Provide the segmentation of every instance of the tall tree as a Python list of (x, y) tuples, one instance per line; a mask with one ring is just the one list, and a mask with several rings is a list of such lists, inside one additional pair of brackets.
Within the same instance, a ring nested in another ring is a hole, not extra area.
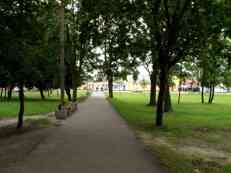
[(113, 82), (116, 77), (121, 76), (125, 76), (132, 71), (130, 67), (134, 66), (136, 61), (129, 55), (130, 42), (130, 38), (129, 34), (131, 25), (131, 20), (128, 19), (131, 17), (129, 13), (131, 5), (131, 1), (119, 1), (111, 0), (109, 1), (103, 0), (98, 2), (97, 7), (97, 15), (95, 19), (95, 22), (98, 27), (97, 35), (95, 35), (95, 41), (98, 45), (103, 51), (103, 56), (102, 54), (103, 59), (99, 59), (101, 69), (103, 70), (106, 77), (108, 81), (109, 97), (113, 98)]
[(65, 88), (65, 48), (64, 44), (65, 32), (64, 27), (65, 29), (65, 4), (64, 0), (61, 0), (59, 8), (60, 29), (60, 61), (60, 88), (61, 94), (60, 103), (63, 107), (64, 105)]
[(153, 18), (155, 38), (155, 46), (158, 53), (158, 58), (157, 58), (160, 71), (159, 79), (160, 83), (159, 85), (160, 89), (158, 99), (156, 115), (156, 126), (163, 126), (163, 118), (165, 98), (167, 92), (169, 76), (171, 70), (180, 60), (188, 55), (192, 54), (193, 47), (201, 41), (201, 35), (204, 30), (207, 26), (205, 19), (209, 16), (206, 10), (207, 6), (213, 5), (211, 2), (205, 2), (189, 0), (174, 0), (176, 1), (161, 0), (153, 1), (155, 0), (150, 0), (149, 5), (151, 8)]
[(29, 1), (23, 0), (11, 0), (9, 1), (1, 1), (1, 13), (2, 19), (0, 25), (3, 29), (1, 29), (5, 35), (4, 37), (2, 34), (3, 41), (1, 44), (1, 50), (3, 59), (4, 65), (8, 72), (10, 77), (9, 85), (17, 85), (19, 88), (19, 95), (20, 107), (18, 115), (18, 123), (17, 127), (21, 128), (23, 124), (24, 104), (24, 88), (26, 83), (31, 82), (36, 75), (37, 71), (34, 65), (36, 59), (36, 55), (41, 45), (42, 40), (43, 30), (40, 20), (40, 14), (41, 10), (44, 6), (44, 3), (38, 0)]

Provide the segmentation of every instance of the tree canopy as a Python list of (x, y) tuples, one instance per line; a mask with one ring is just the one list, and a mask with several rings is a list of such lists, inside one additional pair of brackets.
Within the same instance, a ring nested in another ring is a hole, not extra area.
[[(150, 92), (150, 105), (157, 106), (156, 119), (155, 123), (158, 127), (163, 125), (163, 115), (165, 111), (170, 110), (168, 106), (171, 102), (169, 91), (171, 77), (175, 75), (181, 78), (182, 74), (178, 67), (185, 63), (190, 70), (198, 73), (197, 78), (202, 87), (210, 88), (210, 98), (208, 102), (212, 103), (214, 96), (214, 88), (220, 84), (230, 87), (231, 43), (230, 39), (231, 35), (231, 4), (229, 0), (140, 0), (101, 0), (97, 1), (91, 0), (65, 0), (61, 1), (51, 0), (9, 0), (0, 2), (0, 55), (1, 59), (0, 70), (0, 87), (9, 89), (9, 99), (12, 88), (17, 85), (20, 89), (19, 95), (21, 105), (19, 113), (20, 120), (18, 126), (22, 126), (23, 104), (24, 97), (23, 92), (24, 87), (31, 88), (35, 87), (39, 89), (42, 99), (46, 99), (42, 91), (61, 87), (62, 105), (64, 97), (64, 89), (70, 101), (76, 101), (77, 95), (77, 88), (89, 79), (92, 73), (96, 70), (108, 81), (109, 97), (113, 98), (113, 81), (120, 79), (126, 80), (128, 75), (137, 76), (137, 67), (144, 63), (148, 70), (151, 85)], [(159, 94), (156, 101), (156, 85), (159, 85)]]

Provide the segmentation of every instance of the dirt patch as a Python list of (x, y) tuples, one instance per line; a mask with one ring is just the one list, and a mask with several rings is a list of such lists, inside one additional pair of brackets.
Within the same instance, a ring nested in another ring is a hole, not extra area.
[(177, 148), (178, 151), (183, 153), (183, 154), (195, 157), (199, 157), (204, 159), (206, 161), (211, 162), (213, 161), (224, 164), (230, 164), (231, 162), (231, 154), (226, 152), (220, 151), (222, 150), (217, 150), (210, 148), (201, 148), (193, 146), (182, 146), (179, 148)]
[(37, 120), (29, 120), (25, 121), (24, 126), (23, 128), (19, 130), (15, 128), (14, 124), (6, 126), (0, 128), (0, 161), (1, 165), (0, 168), (0, 172), (4, 172), (5, 169), (18, 162), (22, 162), (26, 157), (29, 154), (36, 149), (38, 145), (44, 141), (49, 135), (49, 131), (54, 128), (57, 128), (52, 125), (48, 119), (39, 119)]
[(137, 132), (137, 133), (139, 137), (148, 146), (162, 146), (166, 147), (171, 150), (178, 153), (188, 157), (189, 158), (196, 158), (195, 161), (199, 158), (203, 160), (203, 162), (210, 163), (216, 163), (220, 165), (224, 165), (231, 164), (231, 153), (221, 150), (215, 149), (217, 148), (212, 148), (211, 145), (207, 145), (204, 143), (202, 144), (200, 140), (197, 144), (196, 140), (182, 144), (184, 143), (180, 142), (177, 144), (172, 143), (165, 137), (154, 137), (151, 133), (141, 132)]
[(47, 130), (49, 129), (39, 129), (41, 130), (32, 131), (27, 133), (23, 133), (12, 136), (8, 138), (0, 139), (0, 161), (1, 165), (0, 170), (1, 173), (1, 169), (4, 169), (17, 162), (23, 161), (26, 156), (32, 151), (43, 141), (44, 141), (48, 134), (47, 135)]

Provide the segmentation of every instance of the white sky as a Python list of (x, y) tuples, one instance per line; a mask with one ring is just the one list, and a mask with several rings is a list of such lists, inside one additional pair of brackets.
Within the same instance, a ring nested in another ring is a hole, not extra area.
[(139, 76), (139, 80), (146, 79), (144, 80), (149, 80), (149, 75), (147, 71), (143, 66), (139, 66), (138, 69), (139, 73), (140, 72)]

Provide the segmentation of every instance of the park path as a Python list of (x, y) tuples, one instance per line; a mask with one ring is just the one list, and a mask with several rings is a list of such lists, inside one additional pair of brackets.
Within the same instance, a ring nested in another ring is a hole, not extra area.
[(151, 154), (144, 150), (144, 146), (138, 142), (132, 131), (127, 126), (125, 122), (121, 119), (102, 95), (98, 94), (93, 94), (95, 95), (79, 105), (79, 111), (65, 121), (62, 126), (55, 128), (50, 131), (49, 136), (43, 141), (21, 162), (13, 165), (4, 172), (9, 173), (91, 173), (162, 173), (162, 170)]

